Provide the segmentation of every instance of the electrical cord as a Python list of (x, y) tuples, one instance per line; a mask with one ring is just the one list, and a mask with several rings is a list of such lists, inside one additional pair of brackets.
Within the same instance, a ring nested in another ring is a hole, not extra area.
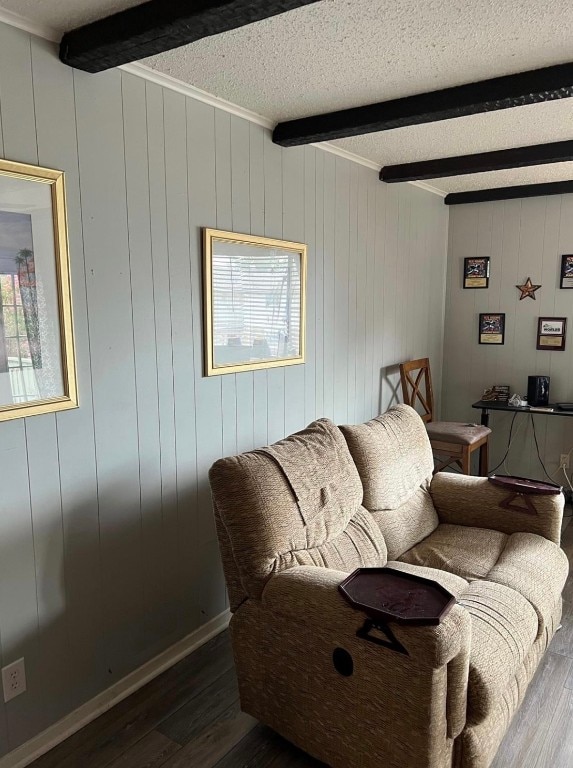
[[(520, 425), (517, 429), (514, 436), (513, 430), (515, 419), (517, 415), (517, 411), (513, 416), (510, 426), (507, 448), (503, 457), (499, 463), (487, 474), (492, 476), (498, 468), (503, 465), (508, 473), (509, 473), (506, 463), (505, 463), (513, 443), (519, 432)], [(531, 420), (533, 433), (538, 459), (542, 467), (545, 474), (550, 482), (554, 483), (554, 477), (550, 476), (541, 457), (537, 437), (533, 415), (529, 413)], [(561, 466), (558, 471), (562, 470), (565, 477), (570, 488), (573, 494), (573, 486), (565, 470), (565, 466)], [(573, 514), (564, 514), (564, 517), (571, 517)], [(573, 449), (571, 449), (568, 455), (572, 453)]]
[(512, 436), (514, 423), (518, 412), (514, 412), (510, 426), (507, 449), (502, 459), (488, 474), (491, 475), (501, 466), (503, 465), (506, 460), (510, 450), (512, 443)]
[[(532, 414), (530, 414), (533, 429), (533, 433), (538, 459), (544, 471), (550, 482), (554, 482), (554, 478), (549, 475), (543, 461), (542, 461), (539, 448), (535, 427), (535, 422)], [(565, 470), (565, 468), (563, 465), (559, 468), (562, 469), (563, 473), (572, 492), (573, 492), (573, 487)], [(571, 514), (564, 514), (563, 517), (571, 517)]]
[(538, 459), (541, 465), (546, 476), (551, 483), (553, 480), (549, 474), (541, 457), (538, 443), (536, 431), (534, 418), (532, 414), (530, 414), (531, 421), (533, 429), (533, 433), (537, 454)]
[[(511, 448), (516, 440), (519, 433), (523, 425), (526, 421), (520, 419), (517, 423), (517, 427), (508, 447), (508, 455), (511, 451)], [(511, 476), (511, 472), (509, 466), (509, 454), (503, 462), (503, 467), (507, 474)]]
[(573, 486), (565, 469), (565, 466), (561, 465), (560, 469), (561, 469), (563, 473), (571, 491), (573, 492)]

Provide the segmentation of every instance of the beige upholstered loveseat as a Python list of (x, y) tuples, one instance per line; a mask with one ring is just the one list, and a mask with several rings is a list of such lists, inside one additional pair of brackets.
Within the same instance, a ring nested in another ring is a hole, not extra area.
[[(507, 493), (482, 478), (440, 473), (432, 477), (432, 456), (424, 425), (412, 408), (399, 406), (366, 424), (339, 428), (325, 418), (269, 448), (217, 461), (210, 472), (219, 538), (232, 609), (231, 632), (243, 709), (333, 768), (487, 768), (561, 619), (561, 593), (569, 567), (559, 544), (563, 496), (535, 496), (536, 515), (499, 508)], [(356, 567), (385, 565), (436, 580), (456, 596), (458, 602), (438, 626), (409, 627), (393, 624), (390, 629), (407, 650), (406, 656), (356, 636), (366, 617), (343, 600), (337, 585)], [(332, 655), (340, 647), (352, 657), (352, 674), (337, 672)]]

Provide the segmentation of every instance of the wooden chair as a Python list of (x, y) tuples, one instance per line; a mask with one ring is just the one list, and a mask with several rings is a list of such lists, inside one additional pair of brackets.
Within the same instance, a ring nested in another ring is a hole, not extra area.
[(471, 454), (480, 449), (479, 475), (488, 476), (488, 440), (491, 430), (481, 425), (456, 422), (437, 422), (433, 421), (434, 405), (429, 357), (400, 364), (401, 383), (404, 403), (416, 409), (425, 423), (433, 451), (439, 461), (433, 473), (443, 470), (454, 463), (459, 466), (464, 474), (471, 474)]

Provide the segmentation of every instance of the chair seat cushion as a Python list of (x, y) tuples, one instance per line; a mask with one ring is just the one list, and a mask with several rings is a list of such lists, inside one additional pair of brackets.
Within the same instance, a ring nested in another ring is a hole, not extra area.
[(505, 534), (493, 530), (448, 524), (440, 524), (428, 537), (402, 555), (399, 560), (410, 564), (447, 571), (468, 580), (482, 579), (486, 577), (498, 561), (509, 537)]
[(459, 444), (462, 445), (472, 445), (477, 442), (486, 437), (492, 432), (490, 428), (479, 425), (472, 426), (466, 423), (452, 422), (439, 422), (430, 422), (426, 424), (427, 433), (430, 441)]
[(447, 524), (440, 524), (434, 532), (399, 558), (401, 562), (419, 566), (447, 571), (471, 582), (484, 579), (510, 588), (527, 600), (537, 616), (536, 636), (539, 637), (549, 624), (561, 595), (568, 573), (567, 557), (559, 546), (539, 535), (523, 532), (507, 535), (494, 530)]
[(468, 589), (469, 585), (468, 581), (447, 571), (422, 567), (398, 561), (388, 561), (385, 567), (435, 581), (450, 592), (453, 596), (457, 598)]
[(549, 624), (562, 593), (568, 573), (568, 562), (565, 553), (558, 545), (539, 535), (522, 532), (510, 536), (504, 549), (495, 565), (489, 573), (486, 579), (510, 587), (525, 597), (536, 611), (539, 620), (538, 637)]
[(468, 683), (468, 699), (467, 718), (469, 723), (475, 724), (484, 720), (490, 713), (520, 669), (536, 638), (538, 625), (536, 612), (523, 596), (511, 588), (488, 581), (473, 581), (458, 598), (458, 602), (468, 610), (472, 619), (472, 634)]

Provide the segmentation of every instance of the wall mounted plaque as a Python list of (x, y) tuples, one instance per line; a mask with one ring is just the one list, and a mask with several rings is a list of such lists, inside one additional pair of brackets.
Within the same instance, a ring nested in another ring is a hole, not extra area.
[(505, 329), (505, 313), (481, 313), (479, 316), (479, 344), (504, 345)]
[(488, 288), (489, 282), (490, 261), (489, 257), (464, 258), (464, 272), (463, 289), (478, 288)]

